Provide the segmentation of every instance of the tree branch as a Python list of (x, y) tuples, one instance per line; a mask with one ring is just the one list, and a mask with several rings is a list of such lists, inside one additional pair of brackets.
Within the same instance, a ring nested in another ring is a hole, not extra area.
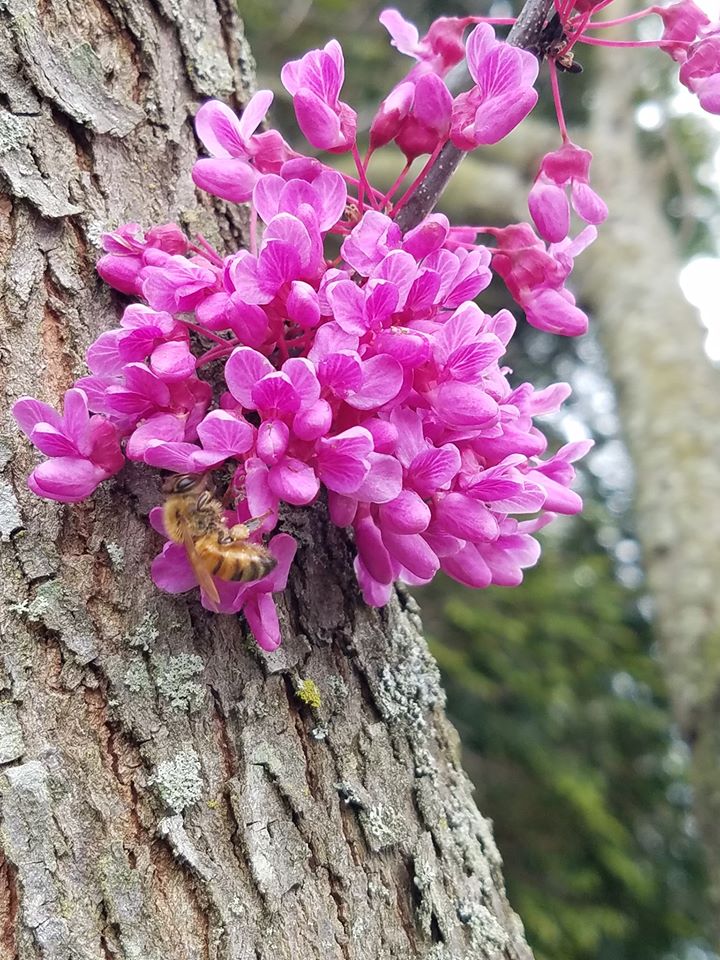
[[(449, 141), (443, 148), (427, 174), (398, 214), (396, 221), (404, 233), (415, 227), (433, 210), (450, 179), (464, 157), (465, 153)], [(527, 0), (507, 38), (507, 42), (520, 48), (529, 49), (537, 46), (549, 12), (554, 0)]]

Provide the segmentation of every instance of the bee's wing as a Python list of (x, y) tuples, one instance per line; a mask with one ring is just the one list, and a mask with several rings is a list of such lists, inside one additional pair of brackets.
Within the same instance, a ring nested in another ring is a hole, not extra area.
[(202, 564), (201, 560), (189, 531), (186, 528), (183, 532), (183, 538), (188, 558), (200, 586), (212, 603), (215, 605), (219, 604), (220, 598), (217, 589), (209, 572)]

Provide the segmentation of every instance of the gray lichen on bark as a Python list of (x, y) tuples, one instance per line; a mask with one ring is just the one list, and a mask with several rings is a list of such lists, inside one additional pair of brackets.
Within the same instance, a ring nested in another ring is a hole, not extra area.
[[(149, 562), (160, 546), (146, 519), (159, 494), (151, 471), (130, 466), (85, 503), (67, 507), (35, 500), (24, 485), (35, 456), (8, 419), (0, 431), (0, 634), (0, 957), (70, 958), (283, 960), (432, 957), (439, 960), (530, 957), (520, 925), (505, 899), (498, 855), (488, 822), (478, 813), (460, 763), (458, 739), (444, 716), (439, 676), (421, 635), (415, 603), (400, 592), (383, 612), (363, 606), (354, 583), (351, 546), (345, 534), (329, 527), (323, 504), (285, 516), (283, 524), (300, 542), (290, 585), (280, 603), (285, 644), (270, 656), (258, 651), (238, 617), (210, 616), (191, 598), (161, 596), (149, 582)], [(242, 238), (243, 215), (194, 192), (189, 173), (197, 149), (189, 119), (203, 96), (220, 95), (242, 105), (252, 89), (252, 62), (231, 0), (49, 0), (4, 0), (0, 5), (0, 126), (7, 132), (0, 149), (1, 379), (6, 406), (23, 393), (56, 403), (83, 369), (82, 353), (95, 336), (115, 323), (122, 303), (93, 274), (101, 232), (129, 219), (149, 223), (175, 219), (224, 247)], [(321, 702), (313, 707), (297, 695), (303, 677), (316, 683)]]

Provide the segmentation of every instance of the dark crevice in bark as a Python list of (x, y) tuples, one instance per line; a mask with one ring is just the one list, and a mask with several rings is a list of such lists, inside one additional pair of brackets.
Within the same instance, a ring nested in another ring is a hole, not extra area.
[(17, 878), (17, 871), (13, 864), (8, 861), (0, 849), (0, 943), (4, 957), (11, 958), (17, 956), (17, 927), (18, 901)]

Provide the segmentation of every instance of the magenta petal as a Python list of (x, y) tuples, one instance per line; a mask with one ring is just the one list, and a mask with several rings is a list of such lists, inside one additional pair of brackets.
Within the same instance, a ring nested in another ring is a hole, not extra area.
[(191, 352), (188, 343), (183, 340), (174, 340), (160, 344), (152, 353), (150, 359), (150, 366), (154, 373), (166, 382), (174, 383), (187, 379), (195, 372), (196, 359)]
[(329, 515), (332, 523), (339, 527), (347, 527), (352, 523), (356, 515), (357, 509), (357, 501), (352, 497), (348, 497), (338, 494), (333, 491), (328, 491), (328, 501)]
[(320, 383), (340, 397), (344, 397), (349, 393), (359, 389), (363, 379), (363, 373), (361, 365), (356, 356), (345, 354), (336, 353), (323, 358), (318, 367), (318, 376)]
[(371, 328), (375, 329), (387, 322), (396, 309), (399, 298), (399, 291), (395, 284), (389, 281), (373, 279), (369, 281), (365, 289), (367, 294), (365, 306), (365, 311)]
[(286, 184), (285, 180), (277, 174), (268, 174), (260, 177), (255, 186), (253, 193), (253, 202), (259, 216), (266, 224), (280, 212), (280, 196)]
[(605, 221), (608, 215), (608, 208), (604, 201), (587, 184), (575, 181), (572, 186), (571, 194), (573, 207), (581, 218), (590, 224), (599, 224)]
[(277, 567), (265, 578), (258, 582), (258, 586), (268, 583), (271, 587), (273, 592), (278, 592), (286, 589), (290, 567), (295, 556), (297, 548), (297, 543), (291, 535), (282, 533), (274, 536), (268, 543), (268, 548), (277, 561)]
[(481, 548), (483, 557), (491, 571), (493, 583), (502, 586), (517, 586), (523, 580), (522, 569), (534, 565), (538, 561), (541, 551), (539, 543), (531, 536), (522, 533), (503, 537), (496, 543), (485, 545)]
[(318, 475), (328, 488), (340, 494), (350, 494), (356, 491), (369, 472), (369, 463), (367, 458), (373, 449), (373, 440), (368, 431), (360, 427), (354, 427), (335, 437), (321, 440), (318, 449)]
[(247, 141), (255, 132), (265, 117), (271, 105), (274, 98), (273, 92), (269, 90), (258, 90), (251, 98), (243, 110), (239, 122), (239, 133), (242, 140)]
[(319, 230), (324, 231), (331, 229), (343, 216), (347, 200), (347, 189), (343, 177), (336, 171), (326, 168), (313, 181), (312, 186), (318, 198), (318, 207), (317, 211)]
[(439, 489), (449, 484), (460, 468), (461, 458), (457, 447), (451, 444), (447, 444), (439, 449), (431, 449), (423, 451), (413, 458), (408, 470), (408, 480), (421, 497), (430, 497)]
[(381, 607), (386, 605), (389, 601), (393, 591), (393, 585), (392, 580), (386, 583), (380, 583), (372, 577), (363, 562), (360, 556), (356, 556), (354, 563), (354, 567), (356, 575), (362, 594), (364, 602), (369, 606), (374, 607)]
[(279, 498), (294, 505), (304, 505), (311, 502), (319, 491), (319, 482), (314, 472), (310, 466), (295, 458), (287, 457), (268, 471), (268, 487)]
[(546, 240), (553, 243), (560, 242), (568, 235), (570, 227), (570, 207), (564, 189), (555, 184), (539, 179), (531, 189), (528, 199), (528, 205), (531, 215), (540, 235)]
[(400, 534), (415, 534), (423, 532), (429, 525), (431, 517), (430, 507), (414, 491), (404, 490), (394, 499), (381, 505), (379, 509), (379, 516), (384, 530), (388, 530)]
[(141, 426), (136, 428), (130, 437), (126, 445), (126, 454), (130, 460), (143, 460), (145, 451), (149, 445), (159, 440), (175, 442), (183, 440), (185, 432), (184, 421), (180, 418), (172, 414), (158, 414), (146, 420)]
[(373, 278), (388, 281), (398, 290), (398, 309), (404, 305), (417, 273), (417, 263), (411, 255), (403, 250), (394, 250), (387, 254), (372, 272)]
[(321, 391), (314, 364), (306, 358), (289, 358), (283, 365), (282, 371), (289, 379), (301, 400), (301, 406), (306, 407), (312, 405), (319, 399)]
[(575, 336), (584, 334), (588, 327), (588, 319), (585, 313), (576, 306), (572, 301), (565, 298), (556, 290), (552, 289), (540, 288), (539, 292), (523, 304), (526, 314), (526, 318), (532, 326), (545, 331), (566, 336)]
[(342, 280), (331, 285), (327, 290), (327, 299), (332, 309), (335, 320), (342, 329), (349, 333), (361, 336), (365, 334), (369, 327), (364, 310), (365, 296), (362, 290), (353, 282), (349, 280)]
[(272, 373), (274, 368), (267, 358), (250, 347), (238, 347), (232, 352), (225, 365), (224, 375), (231, 393), (245, 408), (253, 408), (252, 390), (256, 383), (263, 377)]
[(295, 413), (300, 407), (300, 397), (286, 374), (279, 371), (274, 371), (261, 379), (253, 388), (251, 394), (253, 407), (259, 410), (276, 412), (282, 415)]
[(289, 440), (289, 429), (286, 424), (279, 420), (268, 420), (261, 423), (258, 432), (256, 448), (257, 454), (264, 462), (270, 466), (278, 463), (286, 453)]
[(474, 427), (479, 428), (496, 419), (498, 414), (497, 402), (481, 387), (458, 382), (449, 382), (441, 385), (435, 393), (433, 404), (438, 414), (449, 426), (460, 428)]
[(302, 263), (300, 253), (296, 247), (284, 241), (275, 240), (267, 243), (261, 252), (258, 262), (258, 282), (260, 289), (268, 293), (275, 294), (286, 282), (290, 282), (302, 273)]
[(276, 606), (271, 594), (265, 593), (252, 597), (243, 607), (243, 611), (251, 631), (258, 645), (267, 652), (271, 652), (278, 648), (281, 642), (281, 636)]
[(490, 569), (477, 548), (469, 542), (460, 551), (442, 558), (441, 567), (447, 574), (457, 581), (465, 585), (476, 588), (487, 588), (492, 581), (492, 574)]
[(254, 431), (248, 422), (225, 410), (216, 410), (209, 413), (197, 427), (197, 433), (204, 448), (210, 451), (221, 451), (228, 455), (245, 453), (252, 445), (254, 437)]
[(312, 329), (317, 326), (320, 321), (320, 312), (319, 299), (315, 290), (309, 284), (295, 279), (291, 284), (290, 292), (286, 300), (287, 317), (306, 329)]
[(484, 504), (460, 493), (449, 493), (437, 502), (435, 508), (435, 514), (438, 526), (443, 530), (453, 536), (468, 540), (485, 542), (495, 540), (498, 536), (498, 526), (496, 518)]
[(377, 453), (371, 453), (368, 457), (370, 464), (370, 471), (363, 482), (352, 495), (360, 502), (379, 503), (384, 503), (392, 500), (399, 495), (402, 489), (402, 467), (399, 461), (393, 456)]
[(386, 355), (378, 355), (362, 363), (362, 385), (355, 394), (346, 398), (346, 402), (357, 409), (368, 410), (382, 406), (397, 395), (403, 383), (403, 368), (396, 360)]
[(389, 553), (382, 540), (379, 529), (369, 516), (355, 521), (354, 525), (356, 546), (360, 557), (370, 575), (380, 583), (391, 583), (395, 577)]
[(61, 415), (52, 407), (48, 404), (29, 397), (22, 397), (12, 406), (12, 413), (18, 424), (25, 434), (29, 437), (33, 428), (39, 423), (47, 423), (62, 432), (63, 426)]
[(107, 473), (88, 460), (77, 457), (56, 457), (37, 466), (28, 478), (28, 486), (36, 495), (47, 499), (71, 503), (85, 499), (95, 490), (100, 483), (108, 477)]
[(318, 149), (331, 150), (343, 146), (344, 140), (339, 117), (317, 94), (306, 88), (298, 91), (293, 98), (293, 103), (298, 124), (303, 134), (310, 144)]
[(66, 391), (64, 399), (63, 416), (64, 431), (77, 447), (80, 453), (85, 455), (89, 454), (89, 443), (88, 428), (90, 418), (87, 397), (83, 390), (74, 388)]
[(327, 401), (320, 399), (310, 407), (302, 408), (296, 415), (293, 421), (293, 431), (301, 440), (312, 441), (324, 436), (328, 433), (332, 424), (332, 409)]
[(199, 188), (213, 195), (233, 203), (245, 203), (251, 198), (254, 186), (258, 178), (258, 172), (248, 163), (242, 159), (220, 157), (222, 158), (203, 158), (195, 162), (191, 173), (193, 181)]
[(40, 423), (30, 432), (29, 437), (38, 450), (49, 457), (77, 457), (82, 455), (75, 445), (58, 429), (46, 423)]
[(151, 577), (156, 586), (168, 593), (175, 594), (187, 592), (198, 585), (197, 579), (189, 562), (185, 548), (178, 544), (167, 542), (164, 547), (162, 553), (155, 557), (151, 566)]
[[(92, 374), (113, 375), (119, 373), (124, 362), (131, 359), (144, 359), (147, 353), (131, 357), (120, 353), (120, 343), (127, 338), (129, 334), (126, 330), (112, 330), (101, 334), (88, 349), (86, 353), (86, 362)], [(159, 328), (154, 328), (159, 333)], [(154, 338), (150, 341), (154, 343)]]
[(175, 473), (200, 473), (223, 462), (226, 458), (225, 452), (216, 453), (202, 450), (194, 444), (182, 442), (166, 442), (156, 441), (148, 443), (143, 454), (143, 459), (147, 464), (171, 471)]
[(383, 542), (393, 558), (401, 564), (415, 576), (426, 582), (433, 578), (439, 567), (439, 560), (420, 534), (402, 535), (383, 529), (382, 534)]
[(212, 155), (218, 157), (234, 157), (246, 155), (247, 151), (239, 119), (231, 109), (222, 102), (215, 100), (211, 100), (202, 105), (195, 116), (195, 129), (200, 140)]

